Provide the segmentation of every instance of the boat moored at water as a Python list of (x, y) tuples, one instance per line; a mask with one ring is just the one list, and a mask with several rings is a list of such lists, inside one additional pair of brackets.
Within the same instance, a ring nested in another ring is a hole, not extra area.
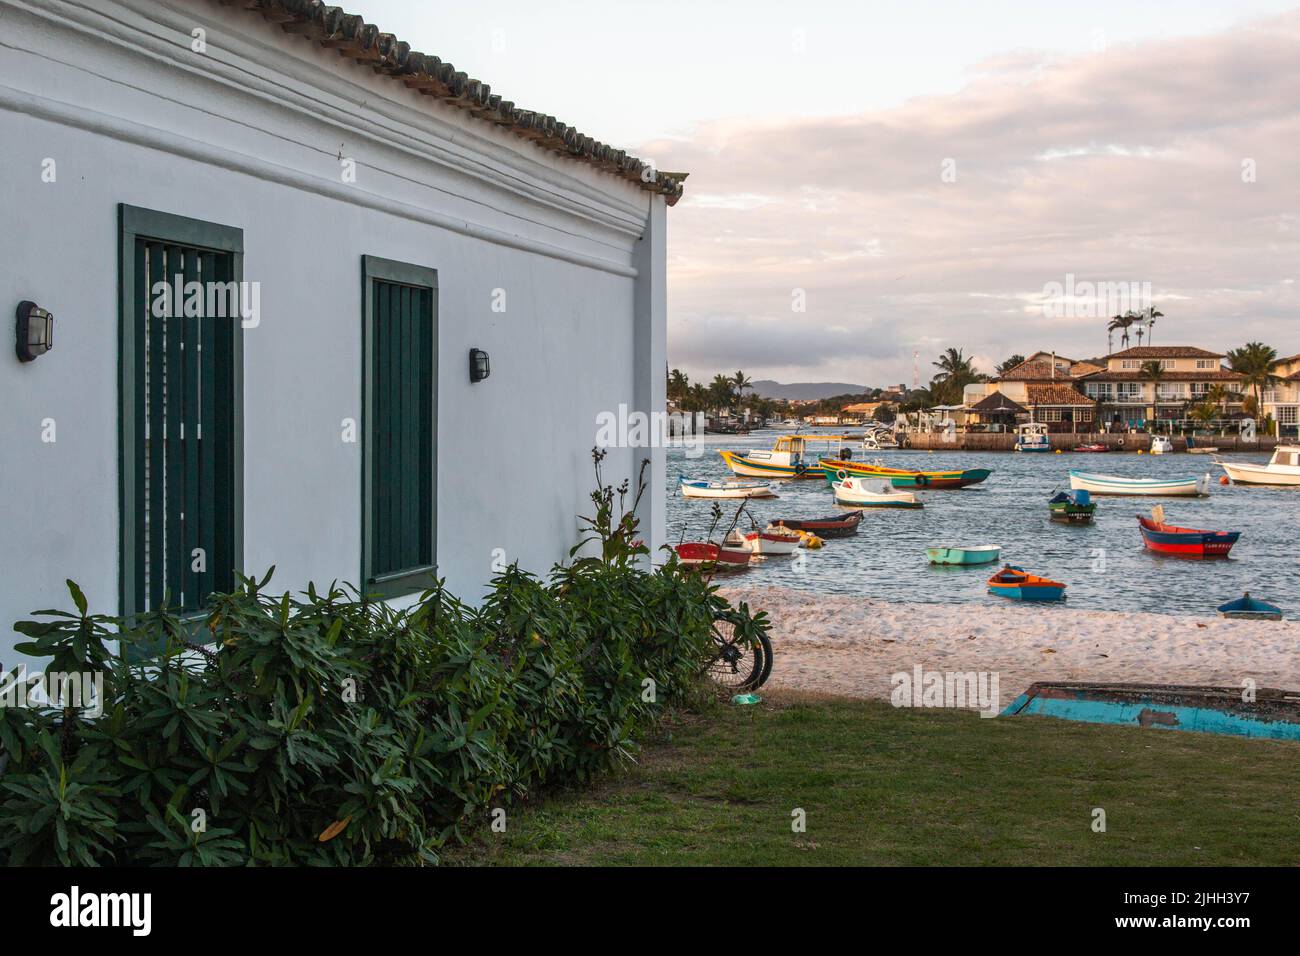
[(1061, 492), (1048, 500), (1050, 520), (1072, 524), (1086, 524), (1092, 521), (1098, 505), (1091, 500), (1091, 493), (1085, 490)]
[(744, 534), (744, 538), (750, 550), (755, 554), (766, 556), (783, 556), (793, 554), (803, 541), (803, 536), (797, 531), (770, 523), (763, 531), (754, 530)]
[(988, 582), (988, 589), (990, 594), (1014, 600), (1033, 602), (1052, 602), (1064, 600), (1067, 585), (1050, 579), (1030, 574), (1020, 567), (1006, 565), (1003, 569), (991, 577)]
[(1083, 443), (1076, 446), (1073, 451), (1077, 453), (1108, 453), (1110, 450), (1109, 446), (1098, 442), (1092, 443)]
[(792, 479), (821, 477), (818, 453), (814, 450), (817, 445), (824, 444), (826, 453), (838, 447), (843, 453), (852, 454), (844, 443), (860, 440), (860, 436), (831, 435), (794, 435), (778, 437), (770, 450), (759, 449), (742, 451), (726, 450), (718, 452), (733, 473), (740, 477)]
[(1174, 449), (1171, 439), (1166, 436), (1157, 435), (1152, 437), (1150, 448), (1151, 455), (1159, 455), (1173, 453)]
[(1210, 476), (1168, 479), (1150, 478), (1132, 478), (1103, 475), (1072, 470), (1070, 474), (1072, 490), (1087, 491), (1094, 495), (1129, 496), (1207, 496), (1210, 490)]
[(1147, 549), (1162, 554), (1191, 558), (1226, 558), (1241, 536), (1241, 532), (1212, 531), (1179, 527), (1164, 523), (1164, 508), (1157, 507), (1150, 518), (1137, 516), (1144, 544)]
[(796, 531), (809, 532), (823, 538), (839, 538), (855, 534), (863, 516), (861, 509), (850, 512), (810, 519), (785, 519), (777, 520), (772, 524)]
[(742, 570), (748, 568), (752, 553), (742, 537), (738, 543), (729, 535), (722, 545), (710, 542), (686, 542), (676, 545), (674, 549), (681, 564), (691, 567), (697, 567), (722, 571), (731, 570)]
[(975, 469), (944, 471), (920, 471), (887, 468), (880, 463), (854, 462), (849, 460), (824, 458), (819, 462), (828, 483), (832, 484), (850, 477), (873, 479), (888, 479), (894, 487), (909, 487), (939, 489), (957, 489), (980, 483), (987, 479), (992, 471), (988, 469)]
[(691, 498), (716, 499), (776, 498), (776, 494), (768, 482), (752, 481), (721, 481), (695, 480), (680, 475), (679, 480), (679, 488), (683, 497)]
[(919, 509), (924, 507), (913, 493), (896, 488), (887, 480), (847, 477), (843, 480), (833, 482), (832, 487), (837, 504), (853, 507)]
[(1014, 448), (1015, 452), (1030, 453), (1044, 453), (1052, 451), (1049, 434), (1048, 427), (1045, 423), (1029, 422), (1016, 427), (1017, 436)]
[(1277, 447), (1269, 463), (1265, 465), (1246, 463), (1231, 463), (1216, 458), (1214, 462), (1221, 467), (1235, 484), (1300, 487), (1300, 446), (1288, 445)]
[(977, 546), (944, 546), (927, 548), (926, 553), (928, 561), (933, 565), (956, 566), (976, 566), (995, 562), (1000, 559), (1001, 547), (997, 545), (981, 545)]

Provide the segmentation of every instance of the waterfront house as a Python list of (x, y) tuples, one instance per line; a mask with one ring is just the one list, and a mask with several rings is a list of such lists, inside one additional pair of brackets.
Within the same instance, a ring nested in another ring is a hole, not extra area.
[[(591, 452), (604, 416), (659, 412), (665, 407), (665, 211), (682, 195), (684, 175), (665, 173), (544, 113), (521, 108), (432, 54), (418, 52), (360, 17), (312, 0), (29, 3), (0, 0), (0, 198), (10, 226), (0, 234), (0, 305), (18, 316), (25, 338), (0, 361), (0, 468), (11, 501), (0, 521), (0, 665), (14, 665), (12, 622), (39, 608), (69, 606), (65, 577), (79, 582), (96, 611), (141, 612), (162, 602), (197, 612), (211, 591), (231, 587), (234, 568), (261, 574), (274, 564), (273, 590), (344, 581), (405, 601), (437, 575), (470, 601), (510, 562), (543, 573), (574, 544), (593, 483)], [(664, 454), (638, 428), (611, 449), (603, 477), (615, 485), (651, 459), (642, 533), (652, 550), (664, 542)], [(503, 484), (524, 475), (527, 494), (503, 493)]]
[[(991, 382), (971, 387), (966, 394), (967, 403), (980, 421), (996, 421), (1004, 426), (1024, 421), (1033, 421), (1047, 424), (1050, 432), (1092, 432), (1096, 426), (1096, 403), (1077, 388), (1078, 378), (1075, 373), (1082, 363), (1040, 351)], [(1091, 374), (1097, 366), (1086, 364), (1082, 367)], [(985, 395), (978, 397), (974, 390), (982, 388)]]
[[(1100, 421), (1110, 430), (1150, 427), (1158, 423), (1169, 428), (1189, 427), (1188, 412), (1190, 406), (1204, 399), (1217, 384), (1234, 393), (1241, 389), (1241, 376), (1223, 366), (1223, 354), (1186, 346), (1146, 347), (1131, 348), (1106, 356), (1106, 370), (1082, 376), (1079, 381), (1085, 394), (1098, 403)], [(1157, 383), (1145, 369), (1148, 362), (1159, 362), (1161, 373)], [(1240, 411), (1240, 399), (1224, 402), (1225, 416)]]
[(1278, 428), (1278, 437), (1300, 438), (1300, 353), (1280, 360), (1273, 365), (1273, 372), (1279, 379), (1263, 391), (1262, 409), (1264, 414), (1272, 417)]

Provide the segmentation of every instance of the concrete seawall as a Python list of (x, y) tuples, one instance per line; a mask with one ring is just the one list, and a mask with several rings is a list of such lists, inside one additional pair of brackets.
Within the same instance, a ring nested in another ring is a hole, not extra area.
[[(910, 447), (916, 450), (1013, 451), (1016, 438), (1014, 434), (1005, 433), (956, 435), (951, 437), (937, 434), (909, 434)], [(1085, 435), (1062, 433), (1048, 435), (1052, 448), (1068, 451), (1083, 443), (1103, 443), (1112, 451), (1150, 451), (1151, 436), (1142, 434), (1112, 435)], [(1195, 439), (1196, 447), (1213, 447), (1224, 453), (1271, 453), (1278, 443), (1277, 438), (1265, 437), (1247, 443), (1235, 436)], [(1175, 453), (1187, 452), (1186, 438), (1173, 436), (1172, 441)]]

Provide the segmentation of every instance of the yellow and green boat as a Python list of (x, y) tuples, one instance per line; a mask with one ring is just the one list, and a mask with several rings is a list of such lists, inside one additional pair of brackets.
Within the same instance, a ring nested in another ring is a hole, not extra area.
[(894, 487), (914, 487), (936, 489), (957, 489), (980, 483), (987, 479), (992, 471), (988, 469), (974, 469), (943, 471), (919, 471), (887, 468), (882, 465), (841, 459), (823, 458), (818, 462), (829, 485), (848, 477), (888, 479)]

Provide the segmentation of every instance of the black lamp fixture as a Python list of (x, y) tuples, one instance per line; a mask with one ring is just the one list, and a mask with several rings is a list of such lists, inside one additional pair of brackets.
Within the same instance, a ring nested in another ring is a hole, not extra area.
[(489, 357), (487, 352), (476, 348), (471, 348), (469, 354), (469, 367), (471, 383), (479, 382), (489, 377), (490, 373)]
[(19, 361), (30, 362), (51, 349), (52, 345), (54, 317), (50, 312), (37, 306), (34, 302), (24, 300), (17, 306), (17, 325), (16, 350)]

